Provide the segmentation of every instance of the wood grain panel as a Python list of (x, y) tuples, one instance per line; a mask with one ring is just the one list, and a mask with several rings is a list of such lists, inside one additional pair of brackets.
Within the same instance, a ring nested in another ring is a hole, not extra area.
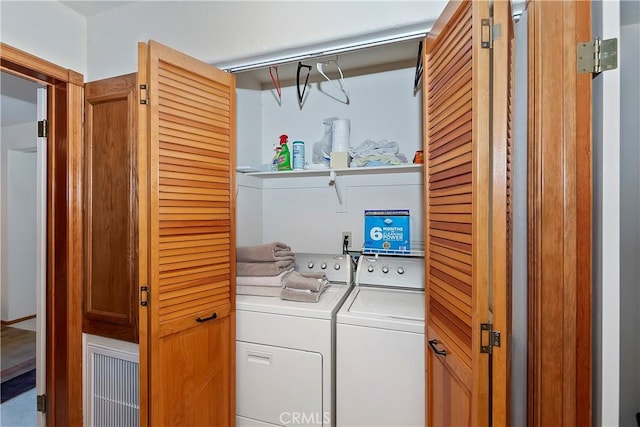
[(88, 243), (85, 250), (84, 310), (83, 329), (86, 333), (134, 342), (138, 342), (137, 280), (138, 276), (138, 215), (136, 177), (137, 173), (137, 133), (132, 125), (137, 119), (136, 74), (131, 74), (85, 84), (85, 133), (86, 137), (85, 160), (85, 238)]
[(480, 15), (488, 16), (488, 2), (450, 2), (426, 40), (424, 97), (425, 123), (425, 150), (428, 154), (425, 166), (426, 214), (425, 239), (427, 330), (427, 341), (436, 339), (438, 348), (444, 349), (448, 354), (443, 357), (427, 349), (428, 369), (435, 371), (427, 373), (427, 418), (429, 425), (485, 425), (489, 423), (488, 402), (488, 357), (479, 354), (479, 323), (488, 321), (488, 214), (489, 107), (488, 51), (479, 48)]
[[(230, 401), (232, 397), (228, 394), (228, 389), (221, 388), (220, 384), (227, 384), (233, 379), (230, 370), (231, 349), (227, 340), (231, 332), (231, 317), (227, 316), (219, 321), (188, 329), (182, 333), (169, 335), (165, 343), (160, 349), (158, 356), (158, 362), (165, 366), (174, 368), (160, 370), (158, 379), (166, 388), (165, 392), (159, 394), (157, 405), (163, 408), (160, 418), (156, 425), (173, 426), (182, 425), (205, 426), (226, 426), (231, 425)], [(195, 341), (199, 343), (197, 349), (189, 350)]]
[[(427, 424), (431, 426), (464, 426), (473, 425), (470, 421), (471, 411), (471, 396), (469, 390), (461, 386), (467, 379), (457, 377), (461, 369), (452, 368), (445, 361), (446, 357), (435, 355), (428, 347), (426, 353), (427, 358), (426, 363), (427, 371), (427, 375), (432, 377), (432, 399), (431, 403), (434, 407), (443, 409), (440, 411), (428, 411)], [(453, 401), (458, 403), (454, 407), (449, 403)]]

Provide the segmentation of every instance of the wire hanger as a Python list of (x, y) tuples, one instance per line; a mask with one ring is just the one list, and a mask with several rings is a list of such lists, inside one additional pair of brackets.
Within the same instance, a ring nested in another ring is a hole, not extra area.
[[(279, 66), (275, 65), (269, 67), (269, 71), (270, 77), (278, 96), (278, 102), (280, 106), (282, 104), (281, 85), (278, 72), (278, 67)], [(275, 76), (274, 78), (274, 74), (275, 72)]]
[[(296, 80), (297, 86), (297, 90), (299, 106), (302, 107), (304, 96), (307, 87), (310, 71), (311, 73), (312, 66), (303, 64), (299, 61), (298, 63)], [(300, 77), (302, 68), (307, 68), (307, 73), (303, 88), (301, 91), (300, 84)]]
[(414, 86), (413, 91), (415, 95), (419, 89), (419, 84), (421, 80), (423, 73), (423, 57), (422, 53), (423, 49), (423, 42), (422, 39), (419, 43), (416, 68), (414, 80)]
[[(319, 72), (326, 80), (330, 82), (344, 94), (345, 100), (339, 99), (327, 93), (330, 97), (346, 104), (349, 104), (349, 96), (347, 87), (344, 78), (342, 70), (337, 59), (323, 61), (316, 63), (316, 67)], [(340, 76), (340, 77), (337, 81), (332, 79), (327, 76), (323, 67), (327, 67), (334, 63)]]

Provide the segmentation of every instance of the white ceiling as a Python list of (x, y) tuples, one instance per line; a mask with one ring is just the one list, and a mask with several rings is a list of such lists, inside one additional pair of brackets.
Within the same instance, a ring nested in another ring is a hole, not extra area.
[(133, 1), (119, 1), (97, 0), (77, 0), (73, 1), (60, 1), (61, 3), (82, 15), (88, 17), (119, 7), (132, 2)]

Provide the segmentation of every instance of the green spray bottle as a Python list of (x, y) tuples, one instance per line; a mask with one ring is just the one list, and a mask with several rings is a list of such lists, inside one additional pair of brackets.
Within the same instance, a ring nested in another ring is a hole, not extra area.
[(281, 148), (277, 163), (278, 165), (277, 167), (278, 171), (287, 171), (291, 170), (291, 157), (289, 149), (287, 145), (288, 139), (288, 135), (284, 134), (280, 136), (280, 144)]

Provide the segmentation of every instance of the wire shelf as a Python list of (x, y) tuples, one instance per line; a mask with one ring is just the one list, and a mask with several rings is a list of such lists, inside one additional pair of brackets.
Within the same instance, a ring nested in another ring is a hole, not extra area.
[(412, 241), (410, 246), (414, 249), (406, 250), (388, 249), (372, 248), (362, 247), (361, 252), (364, 255), (376, 255), (414, 257), (424, 257), (424, 242), (420, 241)]

